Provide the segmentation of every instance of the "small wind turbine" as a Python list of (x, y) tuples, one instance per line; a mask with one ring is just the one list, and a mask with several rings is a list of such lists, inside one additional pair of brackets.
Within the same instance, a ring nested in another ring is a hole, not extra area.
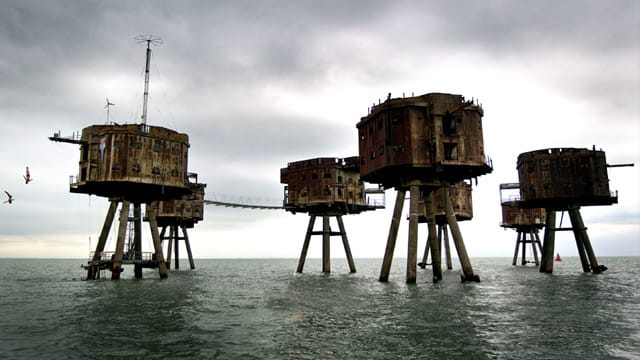
[(107, 119), (106, 124), (109, 124), (109, 112), (110, 106), (114, 106), (115, 104), (110, 102), (108, 98), (106, 98), (106, 103), (105, 107), (107, 110)]

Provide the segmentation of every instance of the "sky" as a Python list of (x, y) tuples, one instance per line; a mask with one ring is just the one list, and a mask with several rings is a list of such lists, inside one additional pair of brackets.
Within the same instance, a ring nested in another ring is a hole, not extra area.
[[(499, 184), (518, 181), (516, 162), (519, 153), (540, 149), (564, 147), (603, 149), (609, 164), (635, 163), (634, 167), (609, 168), (610, 189), (619, 193), (619, 203), (609, 206), (583, 207), (581, 211), (596, 256), (640, 255), (640, 1), (331, 1), (64, 1), (0, 0), (0, 187), (14, 196), (13, 204), (0, 204), (0, 258), (86, 258), (95, 245), (109, 205), (107, 199), (69, 192), (69, 176), (78, 174), (79, 146), (48, 141), (55, 131), (67, 136), (107, 120), (106, 99), (115, 104), (108, 109), (111, 122), (140, 123), (143, 102), (145, 46), (133, 40), (137, 35), (155, 35), (164, 41), (153, 48), (150, 78), (148, 123), (188, 134), (190, 143), (188, 167), (206, 187), (205, 199), (279, 204), (284, 196), (279, 171), (290, 162), (319, 157), (346, 157), (358, 155), (356, 124), (370, 107), (390, 94), (395, 97), (442, 92), (478, 99), (484, 108), (483, 131), (485, 150), (495, 170), (479, 178), (473, 189), (474, 219), (459, 223), (469, 257), (513, 256), (517, 232), (502, 228)], [(188, 232), (195, 258), (298, 258), (301, 250), (309, 216), (277, 210), (235, 209), (206, 205), (204, 219)], [(343, 217), (352, 251), (355, 258), (383, 258), (396, 191), (386, 190), (386, 209)], [(556, 235), (556, 251), (565, 256), (578, 256), (574, 239), (569, 231)], [(407, 200), (394, 257), (407, 257)], [(330, 254), (339, 260), (346, 256), (339, 237), (333, 237)], [(308, 257), (321, 257), (321, 237), (312, 237)], [(423, 251), (428, 231), (424, 223), (419, 230), (419, 257)], [(34, 180), (26, 185), (22, 177), (28, 165)], [(149, 235), (142, 243), (151, 252)], [(108, 246), (116, 244), (112, 233)]]

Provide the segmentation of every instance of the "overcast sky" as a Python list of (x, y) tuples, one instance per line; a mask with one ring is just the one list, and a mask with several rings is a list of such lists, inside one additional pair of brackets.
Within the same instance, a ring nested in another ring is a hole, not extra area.
[[(279, 181), (279, 170), (289, 162), (318, 157), (345, 157), (358, 155), (356, 124), (379, 99), (444, 91), (478, 99), (484, 108), (483, 129), (486, 154), (493, 160), (494, 172), (479, 178), (473, 189), (474, 219), (460, 224), (470, 257), (512, 256), (517, 233), (501, 228), (500, 183), (517, 182), (516, 159), (522, 152), (555, 147), (596, 148), (604, 150), (609, 164), (635, 163), (635, 167), (609, 168), (611, 191), (619, 190), (619, 204), (581, 209), (596, 255), (640, 255), (640, 1), (236, 1), (0, 1), (0, 187), (15, 196), (14, 204), (0, 204), (0, 257), (41, 257), (86, 258), (95, 244), (109, 204), (104, 198), (69, 193), (69, 175), (78, 174), (78, 145), (51, 142), (47, 138), (60, 129), (63, 136), (106, 121), (106, 97), (115, 105), (110, 108), (110, 119), (119, 123), (139, 123), (142, 110), (145, 47), (134, 40), (136, 35), (153, 34), (164, 41), (152, 51), (148, 123), (189, 134), (189, 171), (199, 173), (199, 181), (207, 184), (205, 198), (247, 198), (281, 202), (284, 186)], [(276, 211), (205, 207), (205, 219), (188, 233), (196, 258), (275, 257), (298, 258), (309, 216)], [(353, 257), (383, 257), (396, 192), (387, 190), (387, 209), (344, 217)], [(575, 241), (569, 232), (558, 233), (555, 250), (566, 256), (577, 256)], [(402, 220), (395, 257), (406, 257), (408, 220)], [(321, 238), (313, 237), (308, 256), (321, 257)], [(340, 239), (332, 238), (332, 257), (345, 258)], [(35, 180), (26, 186), (21, 176), (28, 165)], [(426, 225), (420, 225), (420, 256), (426, 240)], [(149, 252), (150, 239), (142, 242)]]

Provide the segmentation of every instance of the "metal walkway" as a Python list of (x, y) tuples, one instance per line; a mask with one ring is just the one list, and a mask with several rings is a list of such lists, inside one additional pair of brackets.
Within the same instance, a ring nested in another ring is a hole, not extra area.
[(285, 208), (282, 206), (262, 205), (252, 204), (245, 204), (228, 202), (209, 200), (203, 200), (204, 204), (211, 205), (228, 207), (237, 208), (247, 208), (251, 209), (270, 210), (280, 210)]

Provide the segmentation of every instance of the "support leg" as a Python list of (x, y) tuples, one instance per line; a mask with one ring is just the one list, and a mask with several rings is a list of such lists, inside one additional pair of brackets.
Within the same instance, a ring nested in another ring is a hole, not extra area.
[(542, 256), (540, 268), (540, 272), (552, 273), (553, 269), (554, 253), (556, 217), (556, 212), (550, 209), (546, 209), (546, 217), (542, 251)]
[(432, 279), (435, 284), (442, 279), (441, 260), (440, 245), (436, 234), (437, 230), (436, 226), (435, 211), (433, 199), (434, 189), (428, 189), (429, 193), (424, 195), (425, 206), (427, 218), (427, 222), (429, 230), (428, 241), (432, 256)]
[(173, 225), (169, 225), (169, 235), (167, 247), (167, 256), (166, 260), (167, 268), (171, 268), (171, 263), (172, 255), (174, 244), (174, 239), (176, 236)]
[(520, 245), (521, 241), (522, 232), (518, 230), (517, 233), (516, 245), (512, 263), (514, 266), (517, 264), (517, 259)]
[(532, 249), (535, 263), (536, 266), (539, 266), (539, 260), (537, 248), (539, 241), (538, 239), (537, 241), (537, 230), (531, 229), (529, 233), (531, 244)]
[(418, 263), (418, 266), (423, 269), (426, 267), (428, 262), (427, 263), (430, 248), (429, 241), (429, 234), (427, 231), (427, 240), (425, 244), (425, 247), (422, 259), (422, 261)]
[(159, 274), (161, 279), (168, 277), (167, 269), (162, 250), (158, 229), (156, 215), (156, 210), (157, 202), (152, 203), (148, 203), (146, 207), (149, 220), (150, 231), (152, 236), (156, 260), (158, 263), (158, 268)]
[[(406, 276), (406, 283), (411, 284), (416, 282), (417, 252), (418, 223), (419, 215), (419, 205), (420, 189), (419, 185), (411, 184), (410, 187), (410, 206), (409, 223), (408, 246)], [(435, 258), (432, 247), (432, 264), (435, 260)]]
[(108, 211), (100, 234), (99, 239), (94, 252), (90, 266), (88, 269), (87, 278), (89, 280), (93, 280), (99, 278), (100, 274), (99, 266), (106, 243), (115, 215), (117, 208), (119, 202), (115, 200), (110, 200), (110, 206)]
[(446, 255), (446, 262), (447, 268), (448, 270), (452, 270), (452, 259), (449, 241), (448, 231), (446, 225), (441, 225), (440, 228), (444, 236), (443, 238), (444, 242), (444, 246)]
[(355, 273), (357, 271), (356, 270), (354, 262), (347, 237), (345, 228), (343, 223), (342, 216), (336, 216), (339, 227), (339, 230), (341, 234), (344, 247), (349, 267), (351, 273)]
[(192, 253), (188, 236), (187, 231), (185, 226), (181, 226), (182, 230), (184, 239), (184, 241), (188, 256), (191, 271), (195, 269), (195, 265)]
[(398, 190), (391, 223), (384, 255), (383, 262), (379, 279), (380, 282), (387, 282), (392, 262), (392, 259), (398, 232), (402, 210), (404, 204), (405, 190)]
[(607, 268), (598, 264), (595, 254), (592, 247), (585, 227), (578, 207), (575, 209), (570, 209), (569, 214), (571, 219), (572, 225), (575, 230), (577, 227), (580, 235), (579, 237), (583, 245), (588, 257), (590, 264), (592, 273), (599, 273), (603, 271), (607, 270)]
[(463, 272), (462, 281), (472, 281), (479, 282), (480, 280), (479, 276), (474, 274), (459, 227), (454, 213), (449, 194), (448, 189), (445, 188), (446, 215), (449, 226), (451, 229), (454, 243), (460, 260)]
[(128, 215), (130, 203), (126, 200), (122, 202), (122, 207), (120, 211), (118, 235), (116, 245), (113, 261), (111, 279), (116, 280), (120, 279), (120, 274), (122, 271), (122, 261), (124, 248), (124, 244), (126, 232), (128, 221)]
[(134, 203), (133, 206), (134, 230), (134, 273), (135, 278), (140, 279), (142, 278), (142, 228), (141, 203)]
[(527, 263), (526, 257), (527, 237), (527, 233), (523, 231), (521, 232), (520, 232), (522, 236), (521, 240), (522, 240), (521, 259), (521, 263), (524, 267)]
[(312, 235), (313, 229), (315, 223), (316, 215), (310, 215), (308, 226), (302, 250), (299, 260), (296, 272), (298, 273), (302, 273), (305, 262), (310, 241)]
[(330, 273), (330, 237), (331, 233), (330, 226), (330, 217), (324, 214), (323, 219), (323, 228), (322, 235), (323, 233), (322, 250), (322, 271), (325, 273)]
[(179, 271), (179, 242), (180, 238), (179, 233), (179, 229), (177, 225), (172, 225), (172, 227), (175, 239), (174, 242), (174, 268)]

